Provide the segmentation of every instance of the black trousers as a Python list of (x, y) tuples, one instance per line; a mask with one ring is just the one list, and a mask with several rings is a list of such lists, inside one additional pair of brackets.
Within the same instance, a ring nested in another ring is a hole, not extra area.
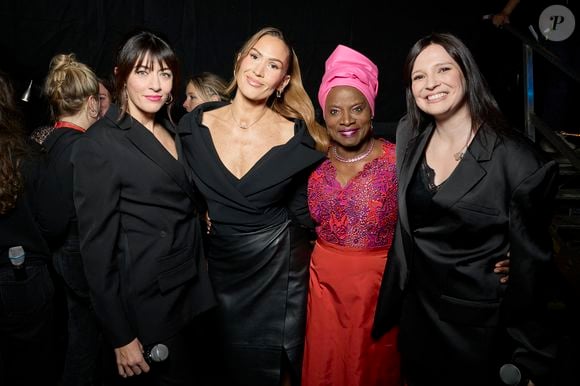
[(69, 237), (61, 248), (53, 254), (53, 262), (55, 270), (60, 276), (66, 297), (67, 312), (66, 323), (66, 337), (67, 343), (61, 382), (61, 386), (93, 386), (99, 383), (100, 374), (99, 361), (102, 339), (101, 328), (92, 306), (79, 248), (78, 237)]
[(27, 280), (16, 281), (11, 267), (0, 267), (0, 386), (55, 385), (58, 371), (53, 338), (55, 333), (54, 324), (54, 306), (53, 301), (54, 285), (46, 264), (40, 262), (38, 265), (30, 264), (26, 266)]

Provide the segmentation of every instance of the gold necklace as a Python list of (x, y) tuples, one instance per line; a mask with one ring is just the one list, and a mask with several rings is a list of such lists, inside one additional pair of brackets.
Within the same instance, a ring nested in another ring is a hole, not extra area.
[(248, 129), (260, 121), (265, 115), (268, 109), (267, 107), (264, 107), (263, 111), (257, 119), (253, 122), (249, 124), (243, 124), (239, 121), (236, 118), (233, 111), (233, 107), (231, 105), (230, 107), (230, 112), (232, 116), (232, 118), (238, 127), (245, 130)]

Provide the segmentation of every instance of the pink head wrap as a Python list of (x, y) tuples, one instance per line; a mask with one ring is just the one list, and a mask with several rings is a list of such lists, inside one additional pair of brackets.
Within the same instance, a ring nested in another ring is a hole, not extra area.
[(331, 89), (336, 86), (351, 86), (359, 90), (366, 98), (370, 106), (372, 114), (374, 115), (375, 100), (378, 90), (378, 68), (370, 59), (358, 52), (344, 45), (338, 45), (334, 51), (325, 62), (325, 72), (322, 79), (318, 94), (318, 100), (323, 110), (325, 109), (325, 104), (327, 96)]

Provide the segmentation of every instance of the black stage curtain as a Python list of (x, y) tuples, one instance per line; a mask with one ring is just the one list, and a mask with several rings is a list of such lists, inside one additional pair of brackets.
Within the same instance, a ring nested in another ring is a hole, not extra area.
[[(337, 44), (345, 44), (359, 50), (378, 64), (380, 72), (380, 83), (375, 122), (395, 123), (405, 111), (401, 77), (403, 60), (412, 43), (424, 34), (434, 30), (453, 32), (476, 47), (480, 35), (481, 15), (496, 11), (482, 0), (466, 1), (428, 2), (413, 0), (376, 2), (368, 0), (305, 1), (199, 0), (101, 0), (89, 1), (67, 0), (3, 0), (0, 4), (0, 68), (13, 76), (20, 94), (33, 79), (33, 96), (40, 100), (40, 88), (51, 58), (54, 54), (74, 52), (80, 60), (91, 66), (99, 76), (105, 77), (111, 73), (113, 60), (117, 46), (126, 33), (136, 28), (143, 26), (163, 34), (174, 46), (181, 60), (183, 81), (190, 74), (200, 71), (212, 71), (230, 80), (234, 55), (245, 39), (263, 26), (275, 26), (283, 30), (292, 42), (301, 62), (303, 82), (316, 107), (318, 107), (316, 95), (326, 59)], [(40, 123), (47, 117), (36, 113), (32, 125)], [(182, 102), (184, 84), (175, 93)], [(178, 107), (175, 112), (184, 113)]]

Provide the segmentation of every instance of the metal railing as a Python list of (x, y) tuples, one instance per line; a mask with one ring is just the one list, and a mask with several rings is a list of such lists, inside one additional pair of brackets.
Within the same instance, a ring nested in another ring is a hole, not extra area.
[(523, 49), (523, 85), (524, 107), (524, 122), (526, 135), (535, 141), (537, 132), (539, 132), (561, 155), (567, 159), (574, 168), (580, 170), (580, 159), (574, 150), (570, 148), (563, 138), (556, 134), (554, 130), (535, 113), (534, 106), (534, 54), (538, 54), (545, 58), (549, 63), (576, 82), (580, 84), (580, 74), (571, 67), (561, 61), (562, 60), (531, 37), (523, 33), (509, 24), (505, 24), (502, 28), (507, 31), (521, 41)]

